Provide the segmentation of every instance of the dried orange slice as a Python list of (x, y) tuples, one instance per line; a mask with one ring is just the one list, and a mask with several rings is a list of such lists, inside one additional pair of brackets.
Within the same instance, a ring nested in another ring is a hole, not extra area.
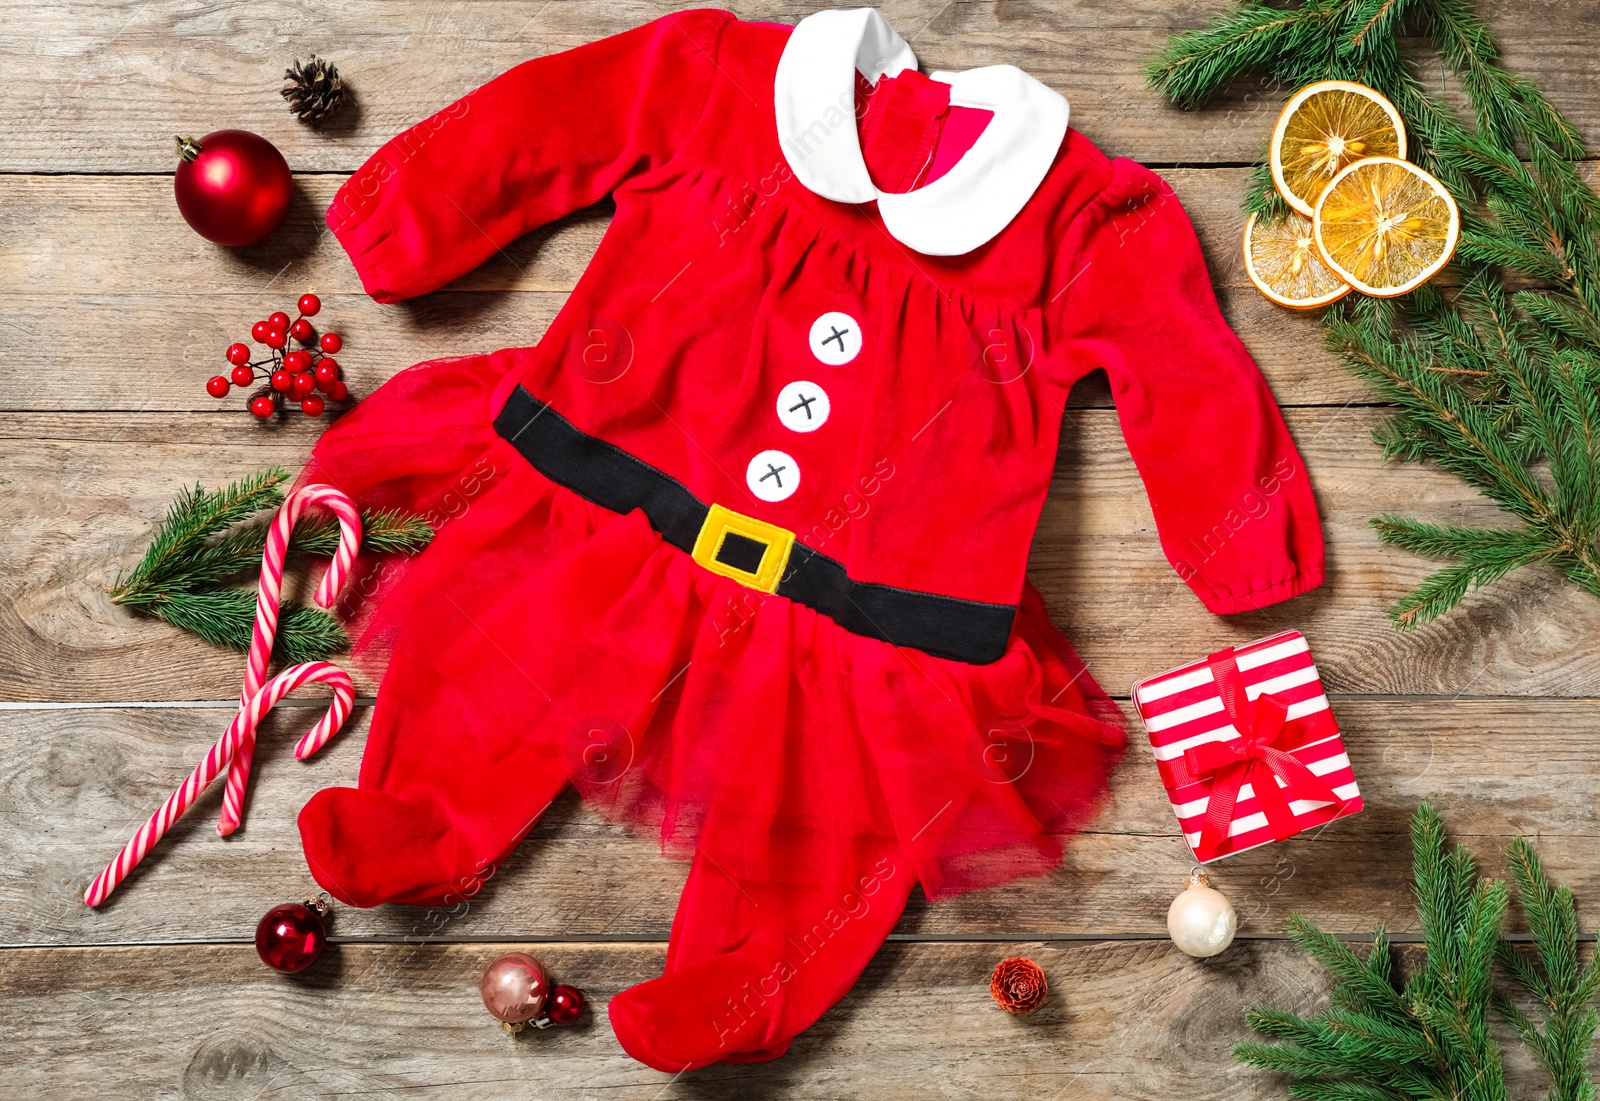
[(1327, 266), (1316, 246), (1311, 218), (1291, 213), (1280, 222), (1263, 221), (1253, 214), (1246, 225), (1243, 241), (1244, 261), (1247, 274), (1261, 294), (1279, 305), (1295, 309), (1309, 309), (1326, 305), (1347, 295), (1353, 288)]
[(1453, 197), (1440, 181), (1411, 163), (1394, 157), (1374, 157), (1352, 163), (1337, 175), (1320, 196), (1312, 218), (1316, 244), (1329, 268), (1358, 290), (1376, 297), (1394, 297), (1408, 292), (1436, 274), (1453, 255), (1460, 233), (1460, 211)]
[(1284, 107), (1275, 126), (1270, 147), (1270, 171), (1277, 190), (1294, 209), (1310, 217), (1318, 197), (1336, 175), (1354, 161), (1371, 156), (1406, 157), (1406, 134), (1402, 118), (1392, 103), (1372, 88), (1354, 82), (1333, 80), (1314, 83), (1297, 91)]

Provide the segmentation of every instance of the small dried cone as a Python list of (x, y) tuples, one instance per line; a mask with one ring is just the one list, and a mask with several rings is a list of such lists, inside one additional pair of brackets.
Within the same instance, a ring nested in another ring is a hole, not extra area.
[(1037, 1009), (1044, 1001), (1048, 992), (1048, 981), (1042, 968), (1032, 960), (1019, 957), (1003, 959), (996, 967), (991, 980), (990, 994), (999, 1006), (1011, 1014), (1025, 1014)]
[(313, 55), (303, 66), (298, 58), (285, 72), (285, 84), (281, 91), (291, 110), (298, 118), (313, 125), (318, 125), (339, 108), (346, 100), (346, 92), (334, 64)]

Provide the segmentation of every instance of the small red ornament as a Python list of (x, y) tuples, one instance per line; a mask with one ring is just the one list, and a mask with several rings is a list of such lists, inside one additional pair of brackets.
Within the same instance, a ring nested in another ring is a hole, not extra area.
[(325, 410), (325, 402), (322, 396), (313, 394), (304, 398), (301, 403), (302, 412), (306, 415), (313, 417), (320, 416)]
[(336, 354), (342, 349), (342, 339), (338, 333), (332, 332), (326, 332), (320, 337), (319, 346), (322, 351), (329, 354)]
[(1011, 1014), (1027, 1014), (1038, 1008), (1044, 1001), (1048, 993), (1048, 981), (1042, 968), (1032, 960), (1019, 957), (1003, 959), (996, 967), (991, 978), (990, 994), (999, 1006)]
[(307, 293), (299, 298), (297, 305), (298, 311), (305, 317), (315, 316), (320, 311), (321, 305), (320, 300), (315, 294)]
[(287, 334), (285, 330), (277, 328), (269, 329), (263, 342), (276, 351), (283, 349), (287, 343)]
[(283, 367), (293, 373), (299, 373), (308, 370), (311, 365), (311, 354), (299, 348), (286, 353), (283, 359)]
[(230, 377), (235, 385), (242, 386), (249, 386), (254, 378), (254, 370), (247, 363), (233, 368), (230, 373)]
[(308, 373), (298, 373), (293, 376), (289, 392), (295, 399), (303, 399), (312, 393), (315, 388), (315, 379)]
[(271, 326), (263, 319), (254, 323), (251, 331), (252, 339), (259, 343), (265, 343), (267, 335), (271, 330)]
[(273, 415), (277, 408), (276, 404), (270, 396), (264, 394), (254, 397), (251, 401), (249, 407), (252, 414), (261, 419), (265, 419)]
[(564, 1026), (572, 1024), (578, 1020), (585, 1010), (585, 998), (582, 991), (574, 987), (562, 984), (555, 986), (546, 1002), (545, 1011), (550, 1021), (555, 1025)]
[(290, 335), (296, 340), (302, 343), (311, 343), (315, 336), (315, 330), (311, 323), (303, 317), (294, 321), (289, 329)]
[(175, 176), (175, 197), (182, 216), (197, 233), (211, 241), (230, 247), (256, 243), (275, 229), (286, 215), (292, 194), (292, 175), (281, 153), (268, 140), (243, 130), (222, 130), (197, 141), (181, 137), (176, 140), (179, 160)]
[(337, 362), (329, 358), (325, 358), (315, 367), (315, 375), (318, 387), (326, 392), (331, 385), (339, 380), (339, 370)]
[(210, 377), (206, 385), (207, 392), (214, 398), (222, 398), (227, 396), (231, 388), (229, 379), (220, 375)]
[(251, 358), (250, 348), (245, 344), (238, 341), (229, 345), (225, 353), (225, 357), (230, 364), (237, 365), (248, 364)]
[(336, 402), (343, 402), (348, 396), (348, 388), (346, 383), (342, 381), (337, 381), (329, 386), (325, 391), (330, 399)]
[(269, 315), (266, 320), (269, 327), (275, 329), (287, 329), (290, 324), (290, 319), (287, 313), (282, 311), (277, 311)]
[(331, 907), (321, 899), (308, 899), (303, 903), (288, 903), (270, 909), (258, 924), (255, 935), (255, 945), (262, 960), (275, 970), (286, 973), (297, 973), (310, 967), (321, 955), (326, 945), (326, 917)]
[(280, 369), (273, 372), (270, 378), (270, 384), (274, 390), (283, 391), (291, 390), (294, 375), (286, 369)]

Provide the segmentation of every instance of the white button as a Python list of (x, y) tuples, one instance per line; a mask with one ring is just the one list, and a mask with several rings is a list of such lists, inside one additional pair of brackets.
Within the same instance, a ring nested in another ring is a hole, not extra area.
[(809, 339), (811, 349), (818, 360), (829, 365), (843, 365), (854, 359), (861, 350), (862, 340), (860, 326), (850, 315), (840, 312), (828, 312), (819, 317), (811, 327)]
[(777, 415), (784, 426), (796, 432), (807, 433), (821, 427), (827, 421), (830, 411), (830, 403), (825, 391), (819, 386), (808, 381), (796, 381), (787, 385), (781, 390), (776, 407)]
[(795, 492), (800, 482), (800, 471), (794, 459), (784, 452), (777, 450), (767, 450), (759, 453), (751, 460), (747, 468), (747, 484), (754, 495), (762, 501), (772, 502), (784, 500)]

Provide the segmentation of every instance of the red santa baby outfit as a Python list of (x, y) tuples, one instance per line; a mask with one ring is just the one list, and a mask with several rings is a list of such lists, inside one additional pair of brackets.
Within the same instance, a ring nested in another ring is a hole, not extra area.
[(322, 791), (300, 815), (305, 851), (318, 882), (347, 903), (430, 902), (474, 892), (565, 786), (692, 859), (662, 976), (610, 1001), (615, 1032), (630, 1054), (661, 1069), (774, 1057), (848, 989), (894, 924), (914, 883), (934, 899), (1053, 868), (1067, 836), (1090, 816), (1124, 740), (1118, 718), (1024, 581), (1029, 545), (1051, 476), (1066, 393), (1089, 370), (1105, 369), (1168, 556), (1212, 611), (1237, 612), (1293, 596), (1322, 581), (1323, 543), (1307, 475), (1258, 370), (1219, 315), (1195, 237), (1170, 189), (1142, 166), (1108, 159), (1068, 126), (1066, 100), (1009, 65), (923, 77), (908, 46), (871, 10), (814, 14), (794, 29), (695, 10), (518, 67), (386, 144), (340, 191), (328, 219), (374, 298), (392, 302), (439, 288), (532, 228), (613, 194), (617, 211), (593, 261), (538, 346), (421, 365), (398, 375), (324, 435), (309, 473), (369, 505), (431, 510), (442, 520), (434, 543), (384, 595), (359, 643), (387, 663), (357, 788)]

